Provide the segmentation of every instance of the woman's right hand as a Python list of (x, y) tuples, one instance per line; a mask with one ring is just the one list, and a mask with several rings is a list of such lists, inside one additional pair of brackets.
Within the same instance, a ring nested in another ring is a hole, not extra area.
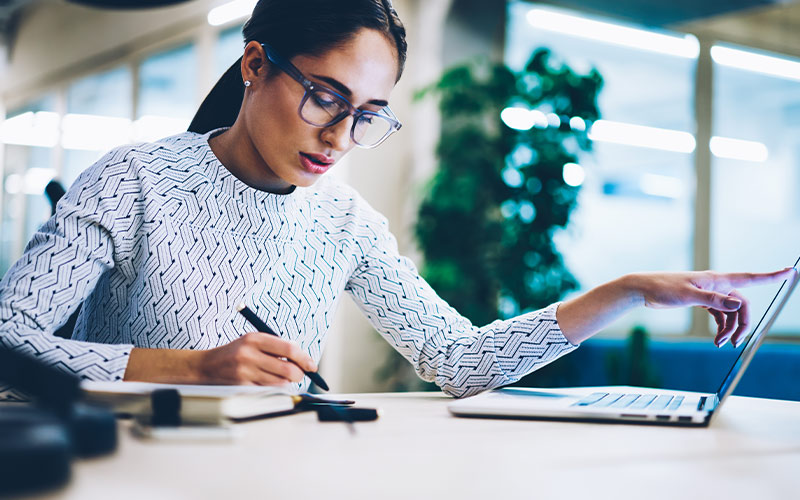
[(123, 378), (127, 381), (137, 381), (188, 384), (275, 385), (303, 381), (304, 371), (317, 371), (317, 366), (310, 356), (295, 343), (265, 333), (250, 332), (225, 345), (208, 350), (133, 348)]
[(206, 383), (240, 385), (279, 385), (291, 382), (301, 382), (305, 376), (304, 371), (317, 371), (316, 362), (295, 343), (262, 332), (250, 332), (227, 344), (207, 351), (202, 351), (198, 365), (200, 377)]

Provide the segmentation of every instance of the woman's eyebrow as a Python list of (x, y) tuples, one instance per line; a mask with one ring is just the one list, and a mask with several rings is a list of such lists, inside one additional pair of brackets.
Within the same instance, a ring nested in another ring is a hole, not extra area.
[[(346, 97), (351, 98), (352, 96), (352, 91), (346, 86), (342, 83), (335, 79), (330, 77), (314, 74), (311, 75), (311, 76), (328, 84), (340, 93)], [(388, 105), (388, 101), (384, 100), (375, 99), (368, 101), (368, 104), (372, 104), (380, 107), (384, 107)]]

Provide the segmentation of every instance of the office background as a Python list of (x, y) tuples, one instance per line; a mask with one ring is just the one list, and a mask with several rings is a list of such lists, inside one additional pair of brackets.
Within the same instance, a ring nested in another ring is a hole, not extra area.
[[(579, 72), (595, 67), (606, 81), (598, 102), (604, 123), (593, 130), (594, 152), (581, 156), (579, 171), (570, 170), (570, 181), (582, 188), (568, 228), (555, 236), (559, 251), (584, 290), (630, 271), (702, 269), (767, 271), (791, 264), (800, 252), (799, 158), (800, 154), (800, 4), (793, 2), (744, 1), (671, 2), (669, 6), (640, 0), (612, 3), (589, 0), (552, 2), (455, 0), (395, 0), (394, 4), (408, 30), (409, 56), (405, 74), (392, 95), (392, 106), (405, 128), (377, 150), (355, 151), (330, 173), (354, 185), (374, 207), (387, 216), (403, 252), (419, 261), (421, 256), (413, 235), (417, 207), (437, 163), (435, 152), (441, 122), (434, 99), (414, 99), (415, 91), (435, 81), (446, 67), (476, 57), (489, 56), (519, 70), (536, 47), (547, 47)], [(241, 54), (241, 17), (226, 20), (218, 17), (223, 0), (197, 0), (161, 9), (101, 10), (56, 0), (16, 0), (0, 6), (0, 23), (5, 34), (0, 54), (0, 190), (0, 274), (18, 258), (31, 235), (50, 213), (42, 188), (53, 177), (68, 185), (105, 151), (118, 144), (161, 137), (185, 130), (197, 106), (222, 72)], [(350, 301), (342, 301), (323, 361), (326, 379), (340, 391), (375, 391), (414, 386), (412, 373), (395, 373), (390, 349)], [(597, 365), (594, 372), (608, 372), (609, 349), (623, 348), (632, 327), (639, 325), (674, 357), (653, 355), (653, 363), (704, 363), (706, 358), (694, 356), (710, 343), (710, 324), (705, 311), (639, 311), (620, 321), (587, 345), (581, 363)], [(776, 327), (770, 352), (790, 371), (800, 357), (800, 299), (793, 299)], [(749, 292), (756, 311), (765, 307), (773, 290), (766, 286)]]

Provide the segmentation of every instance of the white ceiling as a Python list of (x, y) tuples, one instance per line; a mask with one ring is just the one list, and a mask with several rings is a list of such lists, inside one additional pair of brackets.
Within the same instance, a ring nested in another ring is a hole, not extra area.
[(756, 47), (766, 50), (784, 53), (800, 57), (800, 2), (793, 1), (788, 3), (757, 8), (731, 14), (727, 14), (707, 19), (692, 21), (671, 26), (677, 30), (692, 32), (700, 37), (704, 37), (714, 40), (722, 40), (747, 46)]

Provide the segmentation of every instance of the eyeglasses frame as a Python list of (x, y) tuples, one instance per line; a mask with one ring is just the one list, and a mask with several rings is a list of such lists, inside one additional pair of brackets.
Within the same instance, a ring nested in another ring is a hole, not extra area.
[[(371, 149), (380, 145), (390, 136), (403, 126), (388, 105), (382, 108), (380, 112), (358, 109), (345, 97), (339, 93), (325, 86), (316, 84), (310, 80), (295, 66), (288, 60), (282, 57), (276, 50), (266, 43), (260, 43), (268, 59), (285, 73), (304, 87), (305, 91), (298, 108), (298, 114), (302, 120), (310, 125), (321, 128), (329, 127), (350, 116), (354, 117), (353, 124), (350, 131), (350, 138), (357, 146), (367, 149)], [(303, 117), (302, 112), (303, 107), (314, 90), (323, 90), (337, 97), (347, 104), (348, 110), (324, 125), (313, 124)], [(369, 146), (361, 144), (355, 139), (355, 129), (360, 117), (365, 115), (372, 115), (388, 121), (391, 125), (388, 132), (378, 141), (374, 144)]]

